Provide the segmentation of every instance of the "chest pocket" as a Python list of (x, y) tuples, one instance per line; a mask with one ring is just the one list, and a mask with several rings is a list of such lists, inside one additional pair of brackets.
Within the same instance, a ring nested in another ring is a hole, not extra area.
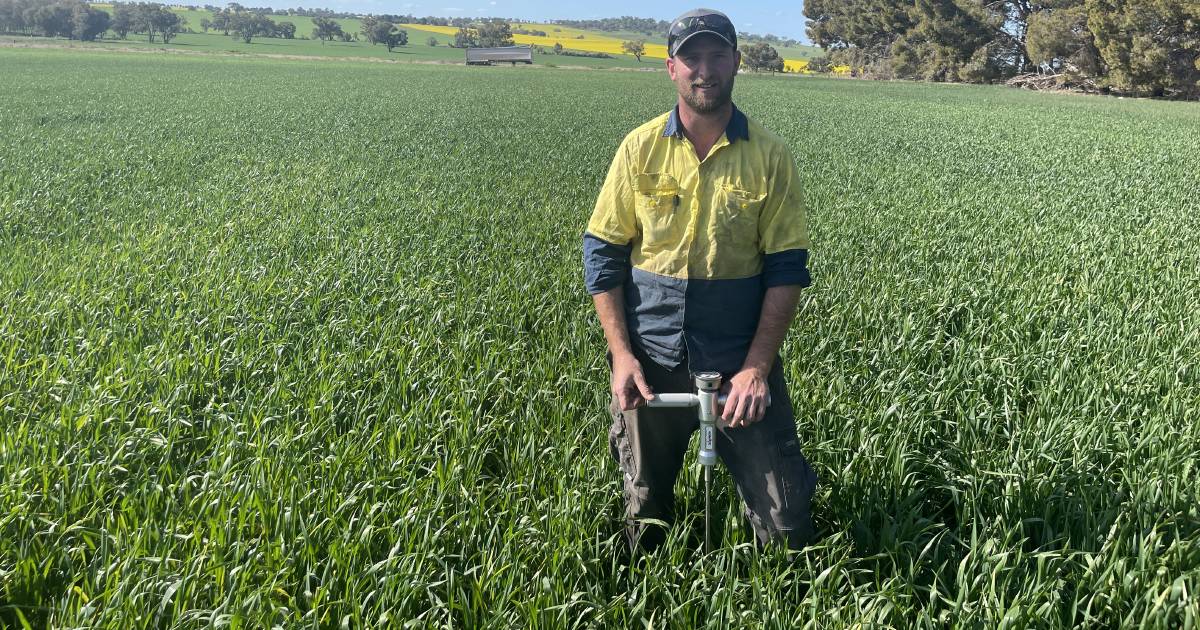
[(728, 184), (721, 184), (718, 193), (718, 203), (715, 214), (715, 231), (719, 238), (730, 239), (740, 245), (757, 245), (759, 241), (759, 219), (767, 196), (765, 192), (757, 192)]
[(637, 179), (635, 212), (642, 234), (642, 249), (645, 254), (652, 255), (666, 249), (671, 249), (678, 239), (674, 229), (680, 203), (678, 182), (674, 176), (664, 173), (648, 173), (639, 175)]

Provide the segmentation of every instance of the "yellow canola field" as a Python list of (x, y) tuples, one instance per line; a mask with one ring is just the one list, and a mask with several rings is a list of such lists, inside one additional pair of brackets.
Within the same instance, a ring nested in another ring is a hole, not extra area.
[[(590, 52), (600, 52), (615, 55), (625, 54), (622, 48), (623, 40), (560, 27), (551, 27), (547, 25), (524, 25), (518, 24), (513, 27), (528, 30), (538, 30), (547, 32), (547, 36), (513, 34), (514, 44), (543, 46), (550, 49), (558, 42), (565, 48)], [(428, 31), (451, 36), (459, 32), (457, 27), (426, 25), (418, 24), (402, 24), (402, 28)], [(666, 58), (666, 47), (662, 45), (646, 43), (644, 56), (654, 58)], [(553, 32), (552, 28), (560, 28), (561, 32)]]
[[(514, 44), (543, 46), (552, 49), (557, 42), (565, 48), (590, 52), (599, 52), (615, 55), (626, 54), (622, 47), (623, 40), (587, 31), (546, 24), (513, 23), (513, 30), (534, 30), (546, 32), (546, 36), (527, 35), (513, 33)], [(458, 27), (415, 24), (401, 24), (401, 28), (428, 31), (453, 37), (458, 31)], [(644, 57), (663, 59), (667, 57), (666, 45), (651, 43), (645, 43)], [(785, 59), (785, 72), (807, 72), (808, 60)]]

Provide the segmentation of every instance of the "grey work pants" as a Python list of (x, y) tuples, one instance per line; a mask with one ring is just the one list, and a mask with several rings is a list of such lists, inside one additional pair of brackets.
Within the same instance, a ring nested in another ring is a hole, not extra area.
[[(729, 428), (718, 425), (716, 449), (745, 503), (746, 514), (760, 543), (780, 541), (792, 549), (801, 549), (814, 534), (809, 508), (817, 479), (799, 448), (794, 416), (778, 359), (767, 380), (772, 401), (762, 420), (747, 427)], [(623, 472), (626, 504), (626, 533), (631, 547), (651, 551), (666, 539), (663, 528), (643, 523), (642, 519), (673, 521), (674, 486), (693, 432), (698, 429), (698, 408), (643, 408), (621, 411), (614, 401), (609, 405), (613, 420), (609, 435), (611, 453)], [(672, 370), (663, 368), (638, 349), (634, 350), (650, 387), (658, 393), (695, 391), (686, 362)]]

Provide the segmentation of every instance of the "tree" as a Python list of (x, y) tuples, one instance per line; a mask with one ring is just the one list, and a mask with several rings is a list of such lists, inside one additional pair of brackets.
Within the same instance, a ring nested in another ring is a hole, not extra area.
[(1014, 71), (1024, 62), (1023, 48), (1012, 32), (1021, 30), (1010, 16), (1016, 3), (1027, 3), (1032, 0), (996, 0), (992, 2), (977, 0), (808, 0), (804, 7), (810, 38), (826, 50), (833, 64), (851, 66), (853, 75), (863, 72), (882, 77), (897, 76), (930, 80), (990, 80)]
[(387, 47), (390, 53), (394, 47), (400, 46), (404, 46), (408, 44), (408, 36), (406, 31), (394, 27), (392, 31), (388, 34), (388, 38), (385, 43)]
[(406, 45), (408, 40), (406, 31), (400, 30), (392, 22), (380, 19), (372, 19), (370, 22), (364, 21), (365, 28), (363, 32), (371, 44), (381, 43), (385, 44), (389, 53), (396, 47)]
[(92, 8), (85, 4), (79, 3), (72, 8), (72, 37), (84, 41), (93, 41), (110, 27), (110, 17), (107, 12)]
[(9, 0), (5, 2), (0, 0), (0, 32), (16, 32), (31, 36), (32, 25), (26, 18), (27, 12), (33, 5), (33, 0)]
[(560, 42), (556, 42), (553, 48), (554, 54), (561, 55), (564, 49), (564, 48)]
[(331, 41), (336, 37), (343, 33), (341, 25), (332, 19), (324, 17), (317, 17), (312, 19), (314, 26), (312, 33), (314, 37), (319, 39), (323, 42), (327, 40)]
[(622, 48), (625, 53), (635, 56), (636, 60), (640, 63), (642, 57), (645, 53), (645, 46), (643, 41), (640, 40), (636, 41), (626, 41), (622, 43)]
[(1108, 69), (1104, 84), (1120, 90), (1159, 96), (1176, 96), (1186, 98), (1200, 98), (1200, 4), (1193, 0), (1086, 0), (1089, 27), (1100, 55)]
[(156, 34), (162, 35), (164, 43), (169, 43), (182, 29), (185, 23), (183, 19), (163, 5), (151, 3), (139, 3), (132, 6), (132, 18), (130, 30), (134, 32), (146, 33), (149, 41), (153, 43)]
[(234, 12), (227, 8), (214, 12), (210, 24), (211, 28), (222, 31), (223, 35), (228, 36), (231, 28), (231, 20)]
[(238, 11), (230, 18), (229, 27), (235, 38), (239, 38), (248, 44), (252, 42), (253, 37), (260, 35), (271, 36), (275, 32), (276, 24), (262, 13), (243, 11)]
[(371, 15), (367, 15), (359, 21), (362, 28), (362, 32), (367, 39), (369, 43), (373, 45), (380, 42), (376, 37), (376, 32), (379, 28), (380, 20), (377, 16)]
[(45, 5), (32, 9), (29, 14), (32, 18), (31, 23), (47, 37), (72, 37), (72, 8), (65, 4), (54, 4), (52, 5)]
[(294, 23), (287, 21), (283, 21), (276, 23), (273, 37), (288, 39), (294, 39), (296, 28)]
[(134, 27), (136, 19), (134, 7), (126, 3), (113, 3), (113, 15), (109, 27), (121, 40), (126, 39), (127, 35)]
[(887, 58), (892, 43), (914, 26), (914, 18), (910, 13), (913, 0), (805, 0), (803, 12), (808, 19), (807, 31), (810, 39), (817, 45), (830, 52), (852, 48), (860, 50), (864, 62)]
[(766, 70), (772, 72), (782, 72), (784, 68), (784, 61), (775, 48), (764, 42), (760, 42), (742, 47), (742, 62), (752, 70), (757, 71)]
[(464, 48), (475, 47), (479, 45), (479, 41), (476, 36), (475, 31), (469, 29), (465, 26), (461, 26), (456, 33), (453, 46), (459, 48)]
[(150, 34), (150, 40), (153, 41), (153, 33), (157, 31), (162, 38), (163, 43), (169, 43), (183, 28), (185, 21), (179, 16), (163, 5), (147, 3), (139, 6), (144, 7), (146, 23)]
[(203, 18), (199, 21), (199, 25), (206, 34), (211, 26), (211, 21), (207, 18)]
[(435, 37), (431, 36), (432, 37), (429, 37), (427, 41), (427, 45), (431, 47), (435, 47), (438, 45), (438, 41)]
[(509, 46), (513, 45), (513, 39), (510, 26), (507, 21), (498, 18), (486, 21), (479, 26), (478, 31), (478, 45), (482, 47), (496, 47)]
[(913, 25), (891, 45), (892, 68), (897, 75), (935, 81), (950, 81), (964, 79), (960, 74), (970, 62), (975, 65), (969, 70), (981, 78), (988, 75), (989, 57), (986, 52), (976, 56), (978, 50), (992, 43), (994, 32), (986, 13), (971, 4), (957, 0), (916, 0), (912, 13)]
[(829, 73), (832, 69), (832, 65), (829, 56), (820, 55), (809, 59), (807, 64), (806, 69), (812, 72), (823, 73)]
[(1103, 71), (1099, 52), (1095, 45), (1093, 36), (1087, 25), (1087, 11), (1081, 0), (1076, 5), (1040, 11), (1030, 16), (1026, 32), (1026, 48), (1030, 62), (1053, 72), (1062, 72), (1075, 77), (1098, 77)]

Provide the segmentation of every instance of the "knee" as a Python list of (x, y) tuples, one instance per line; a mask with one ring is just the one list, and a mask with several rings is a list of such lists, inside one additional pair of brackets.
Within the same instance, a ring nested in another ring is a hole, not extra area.
[(781, 476), (776, 484), (771, 484), (767, 491), (747, 501), (747, 515), (750, 519), (760, 544), (764, 545), (774, 542), (783, 543), (793, 550), (802, 549), (812, 538), (815, 531), (811, 516), (811, 502), (816, 483), (816, 474), (805, 464), (793, 468)]

